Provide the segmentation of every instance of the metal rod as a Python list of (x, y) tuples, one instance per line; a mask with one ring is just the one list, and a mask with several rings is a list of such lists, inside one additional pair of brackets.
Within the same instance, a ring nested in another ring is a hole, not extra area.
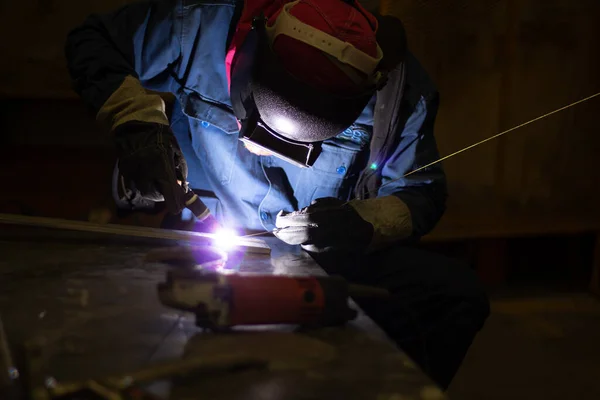
[[(208, 233), (184, 231), (112, 224), (97, 224), (88, 222), (41, 217), (34, 217), (11, 214), (0, 214), (0, 224), (6, 224), (69, 230), (84, 232), (116, 235), (190, 242), (211, 245), (215, 239), (215, 235)], [(270, 254), (270, 248), (265, 242), (259, 239), (254, 239), (238, 237), (232, 239), (235, 243), (232, 245), (246, 248), (247, 252), (265, 254)]]

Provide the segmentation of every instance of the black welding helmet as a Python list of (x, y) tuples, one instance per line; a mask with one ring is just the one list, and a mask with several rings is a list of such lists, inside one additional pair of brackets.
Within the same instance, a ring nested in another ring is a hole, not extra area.
[[(252, 28), (234, 57), (231, 76), (231, 99), (234, 113), (241, 124), (240, 139), (301, 167), (311, 167), (320, 153), (320, 143), (341, 133), (356, 121), (378, 88), (378, 84), (383, 81), (381, 73), (377, 72), (377, 67), (382, 58), (382, 52), (378, 45), (378, 57), (374, 58), (358, 50), (352, 45), (305, 24), (291, 15), (288, 11), (296, 2), (286, 4), (272, 26), (267, 26), (267, 19), (261, 16), (254, 19)], [(358, 94), (352, 95), (342, 95), (318, 88), (297, 78), (286, 70), (270, 45), (278, 34), (283, 34), (308, 44), (363, 72), (368, 78), (364, 81)]]

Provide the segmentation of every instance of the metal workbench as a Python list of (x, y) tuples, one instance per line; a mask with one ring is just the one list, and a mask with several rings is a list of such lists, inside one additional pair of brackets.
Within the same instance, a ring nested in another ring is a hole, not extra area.
[[(344, 327), (300, 331), (289, 326), (260, 327), (221, 334), (204, 332), (195, 327), (192, 316), (164, 307), (157, 298), (156, 284), (164, 280), (165, 265), (144, 263), (144, 255), (159, 243), (118, 239), (62, 231), (2, 226), (0, 234), (0, 311), (11, 346), (31, 340), (43, 341), (43, 366), (37, 373), (41, 378), (52, 377), (59, 381), (73, 381), (127, 373), (150, 363), (171, 358), (199, 356), (209, 359), (238, 354), (265, 357), (270, 361), (269, 368), (195, 377), (191, 379), (155, 383), (150, 389), (171, 399), (287, 399), (372, 399), (377, 400), (442, 399), (442, 394), (408, 357), (395, 347), (372, 321), (363, 314)], [(272, 255), (245, 255), (240, 262), (241, 271), (281, 274), (325, 274), (305, 252), (269, 238)]]

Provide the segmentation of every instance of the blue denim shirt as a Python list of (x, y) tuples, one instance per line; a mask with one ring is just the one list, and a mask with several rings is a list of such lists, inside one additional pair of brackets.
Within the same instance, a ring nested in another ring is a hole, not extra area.
[[(226, 42), (237, 2), (233, 0), (166, 1), (133, 3), (111, 14), (90, 16), (82, 26), (71, 32), (67, 45), (69, 68), (79, 93), (94, 108), (98, 109), (128, 74), (136, 76), (147, 89), (174, 93), (180, 102), (174, 111), (171, 125), (189, 165), (189, 182), (217, 217), (226, 225), (254, 230), (273, 229), (277, 213), (281, 210), (292, 211), (307, 206), (315, 199), (329, 196), (350, 200), (359, 173), (367, 162), (376, 101), (375, 96), (354, 124), (336, 137), (324, 142), (322, 152), (312, 168), (299, 168), (273, 156), (258, 156), (250, 153), (238, 139), (238, 126), (231, 109), (225, 67)], [(416, 235), (426, 234), (443, 214), (445, 197), (445, 176), (439, 165), (402, 179), (408, 171), (433, 161), (437, 156), (437, 149), (433, 135), (433, 121), (437, 112), (436, 91), (416, 59), (409, 54), (406, 64), (407, 86), (404, 104), (406, 115), (401, 132), (397, 132), (397, 148), (383, 165), (372, 165), (381, 169), (383, 182), (378, 195), (396, 195), (406, 202), (411, 211)]]

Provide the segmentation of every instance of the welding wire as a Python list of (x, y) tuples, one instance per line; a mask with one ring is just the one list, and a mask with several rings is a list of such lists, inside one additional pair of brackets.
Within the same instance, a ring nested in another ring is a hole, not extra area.
[[(376, 189), (378, 191), (382, 188), (407, 177), (420, 171), (430, 167), (457, 155), (474, 148), (487, 142), (498, 138), (508, 133), (516, 130), (555, 114), (597, 97), (600, 96), (600, 92), (589, 96), (547, 113), (533, 119), (511, 128), (461, 149), (425, 165), (410, 171), (399, 178), (386, 182)], [(263, 233), (244, 236), (243, 237), (257, 236), (268, 233), (276, 233), (278, 229)], [(367, 194), (371, 194), (375, 191), (371, 191)], [(358, 197), (354, 200), (361, 200)]]
[(278, 231), (278, 229), (276, 229), (272, 231), (264, 231), (246, 235), (240, 236), (241, 238), (245, 238), (262, 236), (269, 235), (273, 233)]
[(404, 178), (441, 162), (487, 142), (498, 138), (508, 133), (516, 130), (567, 109), (592, 99), (600, 95), (600, 92), (574, 102), (545, 114), (504, 131), (468, 146), (425, 165), (407, 173), (400, 178), (387, 182), (379, 187), (381, 188)]

